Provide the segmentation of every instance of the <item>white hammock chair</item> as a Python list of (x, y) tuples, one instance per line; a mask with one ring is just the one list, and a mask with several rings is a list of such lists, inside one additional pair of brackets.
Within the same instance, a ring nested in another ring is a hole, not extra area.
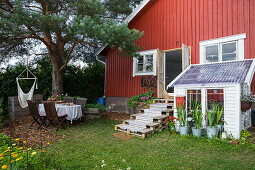
[[(27, 100), (32, 100), (33, 95), (34, 91), (34, 88), (38, 89), (37, 84), (37, 78), (28, 68), (28, 66), (16, 79), (18, 91), (18, 98), (20, 105), (22, 108), (26, 108), (28, 105)], [(19, 82), (19, 80), (34, 80), (34, 82), (29, 92), (25, 94), (21, 88)], [(27, 76), (26, 78), (22, 78), (20, 77), (26, 70), (27, 72)], [(28, 77), (28, 73), (32, 73), (30, 74), (34, 77), (30, 78)]]

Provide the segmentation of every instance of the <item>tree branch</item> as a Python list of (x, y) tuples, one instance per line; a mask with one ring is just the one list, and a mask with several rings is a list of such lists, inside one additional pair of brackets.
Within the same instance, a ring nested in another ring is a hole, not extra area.
[(33, 6), (25, 5), (25, 7), (30, 8), (36, 8), (41, 10), (42, 12), (43, 10), (43, 9), (37, 6)]
[(13, 8), (13, 6), (9, 0), (4, 0), (9, 7), (12, 8)]
[(64, 69), (63, 68), (67, 66), (68, 62), (70, 56), (73, 51), (74, 47), (75, 49), (76, 44), (80, 42), (79, 40), (77, 41), (75, 41), (72, 46), (70, 50), (69, 51), (68, 56), (67, 54), (66, 59), (64, 65), (60, 68), (59, 72), (60, 72)]

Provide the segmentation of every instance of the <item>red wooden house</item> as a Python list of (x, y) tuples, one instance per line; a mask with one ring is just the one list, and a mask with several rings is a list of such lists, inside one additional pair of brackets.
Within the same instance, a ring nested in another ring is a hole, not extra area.
[[(106, 72), (105, 89), (106, 103), (114, 107), (115, 105), (115, 110), (124, 112), (127, 111), (126, 100), (130, 97), (147, 91), (150, 85), (154, 91), (157, 97), (162, 98), (164, 90), (172, 94), (171, 88), (167, 90), (166, 86), (171, 82), (187, 67), (191, 64), (199, 64), (217, 62), (222, 62), (236, 60), (252, 59), (255, 58), (255, 0), (144, 0), (125, 21), (128, 23), (130, 29), (134, 28), (144, 32), (144, 36), (136, 43), (144, 49), (139, 52), (143, 57), (135, 58), (118, 56), (116, 49), (111, 49), (103, 47), (97, 54), (106, 56)], [(255, 91), (255, 80), (253, 77), (253, 82), (251, 86), (253, 94)]]

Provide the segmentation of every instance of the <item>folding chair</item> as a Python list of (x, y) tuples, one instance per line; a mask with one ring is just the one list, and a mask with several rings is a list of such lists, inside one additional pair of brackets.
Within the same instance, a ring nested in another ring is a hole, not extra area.
[[(48, 102), (43, 102), (45, 111), (46, 113), (47, 120), (48, 122), (46, 126), (47, 131), (48, 130), (51, 130), (56, 131), (61, 127), (65, 128), (66, 127), (62, 124), (66, 121), (67, 122), (67, 126), (69, 126), (69, 122), (66, 119), (67, 115), (65, 114), (57, 114), (56, 108), (55, 106), (55, 102), (50, 102), (46, 101)], [(48, 128), (51, 124), (55, 129), (52, 129)]]
[[(30, 115), (33, 119), (34, 120), (30, 126), (29, 128), (38, 130), (42, 125), (47, 125), (45, 124), (46, 118), (46, 114), (39, 113), (38, 110), (38, 105), (36, 104), (37, 103), (30, 100), (27, 100), (28, 106), (30, 111)], [(38, 124), (37, 128), (36, 126), (32, 126), (36, 123)]]

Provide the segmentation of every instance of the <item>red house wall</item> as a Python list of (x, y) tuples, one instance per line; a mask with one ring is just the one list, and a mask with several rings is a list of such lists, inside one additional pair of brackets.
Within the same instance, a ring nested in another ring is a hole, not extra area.
[[(145, 49), (142, 50), (158, 49), (165, 50), (169, 49), (180, 48), (183, 43), (191, 47), (191, 63), (195, 64), (199, 63), (199, 42), (205, 40), (243, 33), (246, 33), (247, 38), (245, 40), (245, 59), (255, 58), (255, 0), (153, 0), (147, 4), (129, 24), (129, 28), (134, 28), (144, 32), (144, 36), (136, 43)], [(106, 96), (127, 97), (142, 93), (148, 89), (140, 88), (140, 76), (132, 77), (133, 67), (132, 58), (126, 58), (118, 56), (115, 50), (108, 50), (106, 57), (106, 83), (105, 94)], [(253, 92), (255, 92), (255, 79), (253, 79)]]

